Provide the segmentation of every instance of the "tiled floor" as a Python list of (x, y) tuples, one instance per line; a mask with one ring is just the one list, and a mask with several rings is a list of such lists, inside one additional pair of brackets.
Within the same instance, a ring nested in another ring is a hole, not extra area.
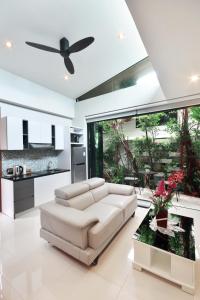
[[(153, 299), (172, 300), (200, 300), (200, 291), (194, 296), (184, 293), (180, 288), (150, 274), (145, 272), (138, 272), (132, 268), (133, 251), (131, 238), (133, 233), (137, 228), (147, 212), (148, 211), (138, 207), (135, 217), (130, 220), (100, 257), (99, 262), (97, 266), (88, 268), (78, 262), (50, 245), (39, 237), (39, 230), (40, 226), (39, 213), (37, 209), (30, 212), (13, 221), (0, 214), (0, 299), (13, 300), (79, 300), (110, 300), (114, 299), (119, 300), (149, 300)], [(200, 245), (200, 212), (179, 208), (183, 214), (189, 215), (193, 214), (195, 218), (195, 224), (198, 231), (198, 245)]]

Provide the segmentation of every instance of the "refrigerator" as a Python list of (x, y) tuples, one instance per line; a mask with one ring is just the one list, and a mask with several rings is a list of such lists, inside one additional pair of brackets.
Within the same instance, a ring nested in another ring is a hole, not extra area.
[(86, 180), (86, 148), (84, 147), (72, 147), (71, 152), (71, 169), (72, 183), (80, 182), (81, 181)]

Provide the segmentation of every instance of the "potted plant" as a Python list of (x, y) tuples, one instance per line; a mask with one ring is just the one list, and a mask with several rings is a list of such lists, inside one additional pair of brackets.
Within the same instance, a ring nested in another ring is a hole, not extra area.
[(176, 190), (178, 184), (182, 182), (184, 177), (184, 172), (181, 170), (177, 171), (173, 171), (168, 178), (167, 181), (163, 180), (160, 181), (152, 198), (154, 206), (154, 213), (156, 217), (157, 221), (157, 226), (165, 228), (167, 228), (168, 214), (168, 209), (172, 204), (172, 199)]

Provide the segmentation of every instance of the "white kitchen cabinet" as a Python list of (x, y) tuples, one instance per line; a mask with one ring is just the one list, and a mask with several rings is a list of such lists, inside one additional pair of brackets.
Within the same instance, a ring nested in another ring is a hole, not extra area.
[(55, 189), (69, 184), (71, 183), (71, 172), (64, 172), (62, 173), (61, 173), (40, 177), (34, 179), (34, 194), (35, 206), (38, 206), (44, 203), (54, 200), (55, 197), (54, 193)]
[(14, 218), (14, 185), (13, 181), (1, 178), (1, 191), (2, 209), (2, 213), (10, 217), (10, 218)]
[(0, 137), (1, 143), (1, 150), (23, 150), (23, 132), (22, 119), (13, 117), (3, 117), (1, 120), (1, 133)]
[(41, 126), (39, 122), (30, 120), (29, 122), (28, 120), (28, 133), (29, 143), (41, 143)]
[(41, 129), (41, 143), (46, 143), (51, 144), (52, 142), (51, 124), (49, 123), (40, 123)]
[(55, 125), (55, 150), (64, 150), (64, 126), (59, 125)]
[(43, 123), (38, 121), (34, 121), (30, 120), (31, 121), (28, 121), (29, 139), (29, 143), (47, 143), (51, 144), (51, 125), (48, 123)]

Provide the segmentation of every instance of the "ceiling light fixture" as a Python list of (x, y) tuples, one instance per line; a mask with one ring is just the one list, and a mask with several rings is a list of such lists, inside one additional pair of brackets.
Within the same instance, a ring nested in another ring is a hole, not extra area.
[(198, 75), (192, 75), (190, 78), (192, 82), (195, 82), (199, 80), (200, 78), (200, 76)]
[(125, 34), (123, 32), (119, 32), (118, 34), (118, 38), (121, 40), (125, 38)]
[(5, 47), (8, 48), (12, 48), (12, 42), (10, 41), (6, 41), (5, 43)]
[(69, 78), (68, 74), (67, 76), (66, 74), (64, 77), (65, 80), (68, 80)]

